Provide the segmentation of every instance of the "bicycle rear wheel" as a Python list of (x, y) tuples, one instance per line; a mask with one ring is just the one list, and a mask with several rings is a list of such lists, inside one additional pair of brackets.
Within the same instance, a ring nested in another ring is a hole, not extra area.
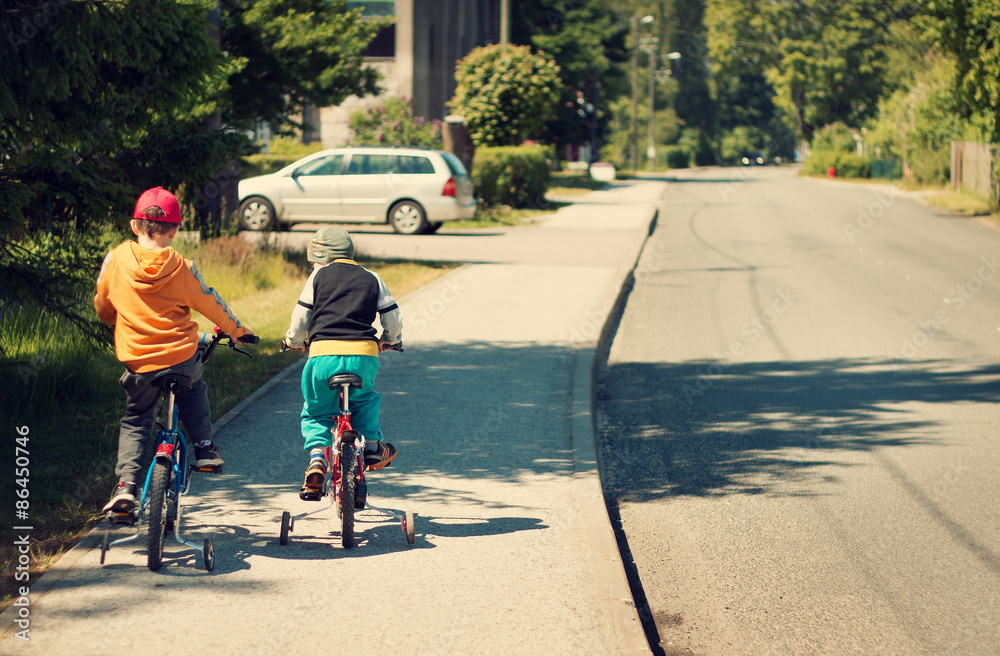
[(343, 548), (352, 548), (354, 544), (354, 521), (357, 469), (357, 463), (354, 445), (345, 441), (341, 443), (339, 456), (340, 462), (340, 494), (339, 505), (341, 524), (341, 540)]
[(170, 484), (171, 464), (164, 460), (158, 459), (154, 461), (148, 496), (148, 515), (147, 564), (149, 569), (155, 571), (161, 567), (164, 541), (167, 505), (167, 493)]

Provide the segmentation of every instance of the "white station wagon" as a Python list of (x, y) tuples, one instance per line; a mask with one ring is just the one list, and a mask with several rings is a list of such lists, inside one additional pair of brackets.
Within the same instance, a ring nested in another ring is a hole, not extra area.
[(239, 182), (238, 191), (240, 202), (238, 216), (241, 227), (251, 230), (278, 229), (293, 223), (314, 222), (390, 224), (396, 232), (403, 234), (433, 233), (445, 221), (473, 218), (476, 207), (472, 183), (462, 162), (452, 153), (421, 148), (346, 147), (323, 150), (308, 156), (272, 174), (252, 177)]

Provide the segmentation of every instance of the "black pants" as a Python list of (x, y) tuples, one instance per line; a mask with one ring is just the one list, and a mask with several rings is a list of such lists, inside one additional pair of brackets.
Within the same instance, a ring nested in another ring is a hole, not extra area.
[(118, 460), (115, 472), (120, 481), (131, 481), (141, 484), (140, 473), (143, 467), (156, 407), (161, 391), (158, 380), (171, 375), (178, 377), (184, 387), (176, 393), (175, 398), (186, 435), (192, 444), (213, 439), (208, 398), (208, 387), (202, 379), (203, 367), (201, 362), (202, 348), (198, 352), (186, 362), (153, 372), (137, 373), (127, 370), (119, 382), (127, 394), (127, 404), (121, 423), (119, 437)]

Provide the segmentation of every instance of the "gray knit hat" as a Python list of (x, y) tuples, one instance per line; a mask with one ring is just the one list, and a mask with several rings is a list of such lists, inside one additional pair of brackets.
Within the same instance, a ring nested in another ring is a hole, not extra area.
[(307, 253), (308, 262), (327, 264), (337, 259), (353, 259), (355, 251), (352, 239), (347, 231), (337, 226), (327, 226), (317, 231), (309, 245)]

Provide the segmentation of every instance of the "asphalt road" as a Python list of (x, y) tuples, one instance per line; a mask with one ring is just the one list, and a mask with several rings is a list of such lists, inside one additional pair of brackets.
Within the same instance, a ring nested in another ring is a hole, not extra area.
[(623, 527), (664, 654), (738, 654), (1000, 654), (1000, 455), (996, 427), (1000, 349), (1000, 231), (984, 221), (939, 213), (888, 187), (798, 178), (791, 169), (750, 168), (692, 171), (671, 182), (655, 231), (646, 245), (598, 389), (598, 417), (605, 492), (617, 502)]

